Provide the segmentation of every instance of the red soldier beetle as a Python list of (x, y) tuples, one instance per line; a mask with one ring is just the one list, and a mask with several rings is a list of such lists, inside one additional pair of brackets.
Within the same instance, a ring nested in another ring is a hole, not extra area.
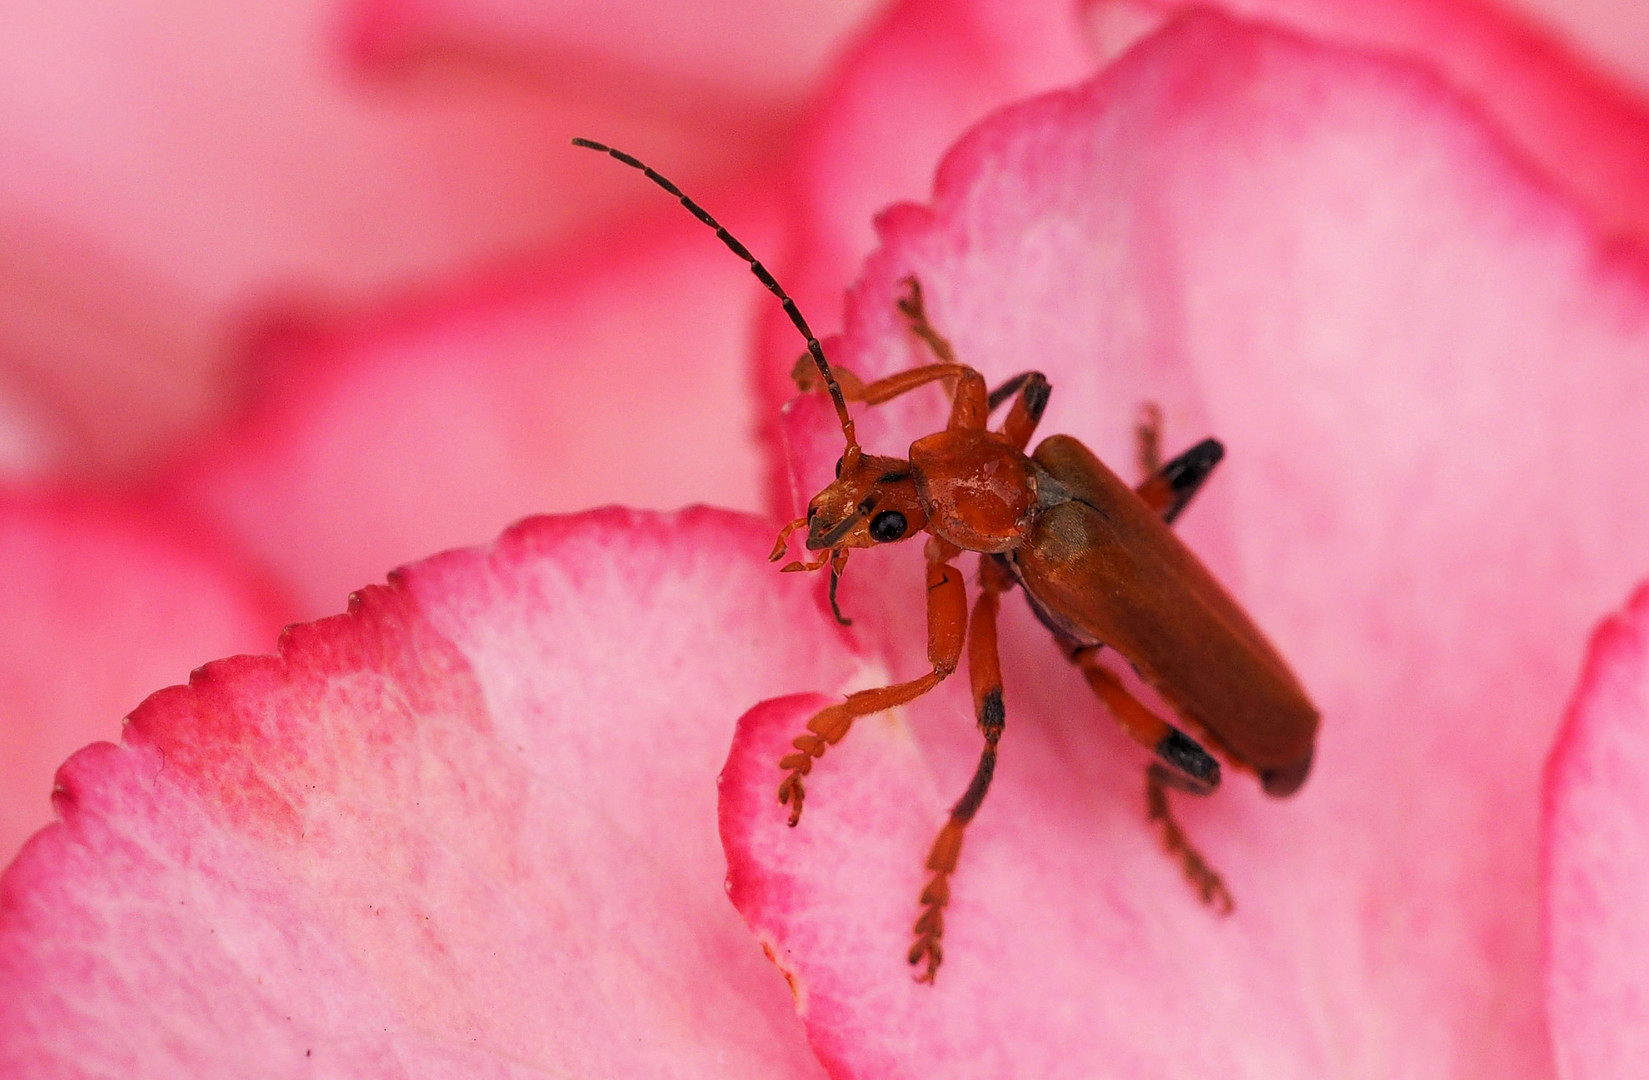
[[(1075, 438), (1055, 434), (1025, 453), (1051, 393), (1045, 376), (1030, 370), (989, 391), (981, 373), (957, 361), (949, 342), (929, 323), (919, 282), (908, 277), (897, 308), (937, 361), (867, 383), (831, 363), (794, 302), (747, 249), (675, 185), (631, 155), (585, 139), (572, 140), (641, 171), (714, 231), (778, 300), (808, 346), (792, 377), (804, 391), (822, 388), (832, 400), (846, 445), (834, 479), (780, 535), (770, 559), (782, 560), (791, 534), (804, 528), (812, 561), (786, 564), (784, 572), (831, 568), (830, 603), (837, 620), (836, 585), (850, 550), (890, 544), (926, 532), (929, 671), (913, 680), (855, 693), (815, 714), (778, 766), (786, 773), (777, 794), (798, 824), (812, 765), (861, 718), (919, 699), (956, 671), (965, 648), (977, 722), (985, 741), (973, 778), (931, 847), (909, 961), (922, 967), (917, 979), (931, 983), (942, 961), (943, 917), (965, 830), (989, 790), (1006, 718), (996, 634), (1000, 595), (1018, 585), (1036, 615), (1128, 735), (1156, 757), (1146, 769), (1147, 814), (1201, 899), (1224, 915), (1233, 908), (1230, 893), (1170, 815), (1168, 789), (1206, 797), (1220, 785), (1221, 769), (1209, 747), (1234, 766), (1257, 776), (1264, 791), (1279, 798), (1296, 792), (1310, 773), (1319, 714), (1272, 644), (1169, 527), (1223, 457), (1222, 445), (1209, 438), (1165, 464), (1158, 460), (1159, 413), (1149, 405), (1136, 433), (1146, 480), (1132, 489)], [(945, 429), (915, 440), (904, 458), (866, 454), (858, 444), (849, 399), (874, 407), (932, 382), (948, 385), (952, 409)], [(1160, 695), (1190, 734), (1151, 711), (1098, 659), (1103, 648), (1113, 649)], [(978, 594), (970, 620), (958, 555), (979, 552)], [(1008, 403), (1000, 428), (988, 429), (989, 417)]]

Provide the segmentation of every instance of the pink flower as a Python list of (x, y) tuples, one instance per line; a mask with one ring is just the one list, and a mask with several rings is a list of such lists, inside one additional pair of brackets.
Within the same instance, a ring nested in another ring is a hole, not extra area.
[[(483, 541), (525, 514), (615, 501), (668, 508), (693, 499), (755, 509), (761, 469), (741, 366), (756, 284), (669, 207), (566, 143), (571, 132), (593, 130), (669, 159), (682, 181), (710, 191), (751, 193), (734, 223), (771, 248), (777, 217), (763, 177), (827, 55), (859, 15), (854, 3), (773, 6), (730, 1), (678, 24), (645, 5), (602, 4), (603, 15), (535, 5), (238, 5), (232, 17), (211, 5), (153, 4), (111, 12), (19, 8), (0, 18), (0, 145), (0, 477), (0, 537), (28, 552), (0, 561), (0, 610), (18, 644), (0, 653), (0, 743), (21, 749), (0, 756), (0, 863), (51, 816), (47, 797), (55, 764), (87, 740), (117, 737), (119, 717), (146, 694), (215, 655), (267, 648), (284, 622), (336, 612), (349, 590), (397, 564), (445, 547)], [(692, 468), (674, 446), (687, 439), (716, 454), (716, 469)], [(88, 604), (104, 565), (128, 567), (127, 579)], [(693, 385), (703, 412), (677, 408), (685, 385)], [(117, 492), (108, 508), (82, 488)]]
[[(1217, 16), (1135, 10), (1129, 49), (1097, 74), (1069, 12), (980, 3), (898, 8), (857, 50), (810, 122), (795, 205), (795, 289), (815, 318), (865, 254), (832, 355), (869, 377), (921, 358), (891, 305), (901, 278), (919, 274), (938, 326), (993, 380), (1035, 366), (1056, 388), (1042, 431), (1069, 431), (1124, 469), (1138, 404), (1161, 403), (1171, 448), (1217, 432), (1230, 454), (1182, 530), (1288, 655), (1325, 714), (1316, 773), (1297, 798), (1267, 801), (1245, 776), (1176, 813), (1233, 886), (1239, 909), (1221, 922), (1197, 904), (1142, 822), (1140, 759), (1012, 597), (1002, 627), (1009, 721), (999, 776), (962, 856), (938, 986), (915, 986), (903, 962), (926, 845), (979, 753), (963, 688), (950, 684), (899, 714), (865, 720), (815, 768), (802, 826), (785, 829), (775, 761), (824, 694), (922, 670), (922, 596), (913, 545), (855, 556), (842, 592), (852, 631), (828, 621), (820, 582), (772, 574), (765, 523), (710, 510), (663, 517), (615, 511), (522, 523), (491, 546), (426, 559), (360, 595), (350, 614), (292, 630), (277, 657), (223, 660), (141, 706), (122, 745), (88, 747), (60, 775), (60, 824), (36, 836), (0, 882), (0, 1060), (15, 1074), (520, 1074), (831, 1075), (1552, 1075), (1631, 1075), (1643, 980), (1628, 957), (1642, 862), (1619, 857), (1640, 830), (1641, 606), (1602, 639), (1548, 782), (1550, 1012), (1541, 960), (1541, 774), (1590, 625), (1640, 578), (1649, 522), (1630, 497), (1645, 470), (1649, 292), (1625, 133), (1643, 120), (1631, 100), (1564, 77), (1566, 61), (1540, 46), (1487, 52), (1506, 79), (1393, 55), (1448, 56), (1451, 43), (1507, 43), (1506, 22), (1414, 5), (1375, 25), (1294, 10), (1296, 32)], [(472, 496), (449, 446), (506, 468), (522, 449), (438, 430), (450, 414), (498, 418), (509, 378), (457, 379), (441, 347), (520, 362), (531, 326), (576, 327), (578, 284), (545, 274), (548, 317), (515, 286), (293, 346), (326, 376), (166, 475), (162, 487), (270, 564), (353, 519), (334, 512), (281, 517), (280, 484), (301, 491), (346, 417), (409, 382), (442, 396), (412, 483), (343, 477), (375, 535), (412, 537), (418, 477), (435, 478), (461, 523), (509, 504)], [(793, 407), (781, 431), (795, 492), (816, 490), (838, 451), (828, 411), (814, 398)], [(937, 392), (866, 412), (860, 436), (891, 452), (943, 421)], [(928, 206), (895, 206), (865, 235), (862, 214), (925, 183), (919, 163), (996, 104), (1069, 85), (986, 118), (946, 155)], [(310, 604), (372, 549), (355, 541), (344, 557), (282, 571)], [(758, 385), (776, 403), (797, 342), (775, 319)], [(723, 872), (755, 943), (721, 896)], [(726, 757), (718, 808), (707, 781)]]

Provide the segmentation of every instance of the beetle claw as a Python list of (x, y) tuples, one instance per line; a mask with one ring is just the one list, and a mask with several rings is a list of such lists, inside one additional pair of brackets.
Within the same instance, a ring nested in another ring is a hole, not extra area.
[(801, 768), (793, 768), (792, 772), (780, 784), (778, 798), (781, 805), (789, 805), (791, 809), (787, 824), (793, 828), (798, 824), (802, 813), (805, 792)]

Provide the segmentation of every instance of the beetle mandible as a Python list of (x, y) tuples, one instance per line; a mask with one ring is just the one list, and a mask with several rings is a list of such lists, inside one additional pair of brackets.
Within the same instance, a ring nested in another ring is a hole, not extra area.
[[(830, 363), (795, 303), (745, 247), (676, 185), (631, 155), (588, 139), (574, 141), (641, 171), (710, 228), (778, 299), (808, 347), (794, 375), (800, 387), (828, 392), (846, 443), (835, 477), (780, 534), (770, 559), (782, 560), (792, 534), (804, 528), (812, 561), (789, 563), (784, 571), (831, 569), (830, 601), (837, 619), (836, 586), (850, 550), (890, 544), (925, 533), (929, 671), (913, 680), (855, 693), (815, 714), (780, 763), (779, 800), (798, 824), (812, 765), (862, 717), (903, 705), (929, 692), (956, 671), (966, 647), (973, 702), (984, 745), (974, 775), (931, 847), (909, 961), (930, 984), (942, 962), (943, 917), (964, 834), (990, 787), (1006, 719), (996, 629), (1000, 595), (1019, 585), (1032, 609), (1128, 735), (1155, 756), (1146, 771), (1147, 814), (1201, 899), (1224, 915), (1234, 907), (1227, 888), (1170, 815), (1168, 789), (1204, 796), (1218, 788), (1222, 771), (1210, 748), (1241, 770), (1256, 774), (1265, 793), (1280, 797), (1295, 793), (1310, 773), (1319, 716), (1298, 680), (1250, 618), (1169, 528), (1224, 455), (1220, 443), (1209, 438), (1163, 465), (1157, 455), (1160, 415), (1149, 405), (1137, 434), (1147, 479), (1132, 489), (1076, 439), (1054, 434), (1026, 452), (1050, 395), (1050, 384), (1040, 372), (1026, 371), (990, 391), (979, 372), (957, 360), (950, 344), (929, 322), (918, 280), (907, 277), (898, 306), (910, 329), (934, 354), (935, 362), (867, 383)], [(866, 454), (858, 444), (848, 400), (875, 406), (933, 382), (949, 386), (952, 412), (944, 429), (914, 441), (905, 458)], [(1162, 697), (1184, 725), (1178, 728), (1144, 705), (1099, 658), (1103, 648), (1113, 649)], [(967, 551), (980, 553), (977, 597), (970, 617), (962, 575), (953, 563)], [(1006, 403), (1007, 415), (994, 431), (988, 418)]]

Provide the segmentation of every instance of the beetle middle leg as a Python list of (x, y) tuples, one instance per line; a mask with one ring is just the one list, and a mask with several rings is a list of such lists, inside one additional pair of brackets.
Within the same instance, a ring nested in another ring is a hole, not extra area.
[(1077, 646), (1070, 654), (1089, 684), (1128, 735), (1159, 758), (1147, 767), (1147, 818), (1158, 827), (1166, 853), (1178, 860), (1186, 877), (1204, 902), (1221, 915), (1229, 914), (1235, 905), (1220, 876), (1192, 844), (1171, 814), (1167, 796), (1167, 787), (1202, 797), (1213, 793), (1221, 782), (1218, 762), (1196, 741), (1155, 714), (1126, 689), (1114, 673), (1099, 663), (1100, 646)]
[(1012, 574), (993, 558), (980, 559), (980, 588), (968, 633), (968, 666), (977, 722), (985, 741), (973, 778), (932, 845), (925, 866), (933, 875), (920, 896), (922, 912), (913, 928), (916, 939), (907, 956), (911, 965), (926, 964), (917, 981), (932, 983), (942, 960), (943, 911), (950, 898), (949, 878), (958, 862), (964, 831), (980, 807), (993, 778), (999, 742), (1006, 723), (997, 635), (997, 618), (1000, 594), (1014, 586)]
[(1172, 524), (1200, 489), (1224, 456), (1224, 446), (1213, 438), (1204, 439), (1165, 464), (1160, 460), (1161, 409), (1153, 403), (1145, 403), (1135, 429), (1140, 468), (1146, 477), (1135, 489), (1136, 494), (1168, 524)]
[(854, 693), (841, 702), (821, 710), (807, 722), (807, 732), (791, 742), (796, 751), (780, 759), (779, 768), (790, 770), (777, 791), (780, 803), (791, 807), (789, 825), (796, 826), (802, 813), (805, 794), (804, 778), (810, 773), (814, 761), (844, 737), (856, 719), (903, 705), (929, 692), (954, 671), (960, 659), (967, 628), (966, 592), (961, 572), (950, 562), (960, 550), (934, 537), (929, 540), (927, 550), (928, 657), (932, 667), (929, 673), (909, 681)]

